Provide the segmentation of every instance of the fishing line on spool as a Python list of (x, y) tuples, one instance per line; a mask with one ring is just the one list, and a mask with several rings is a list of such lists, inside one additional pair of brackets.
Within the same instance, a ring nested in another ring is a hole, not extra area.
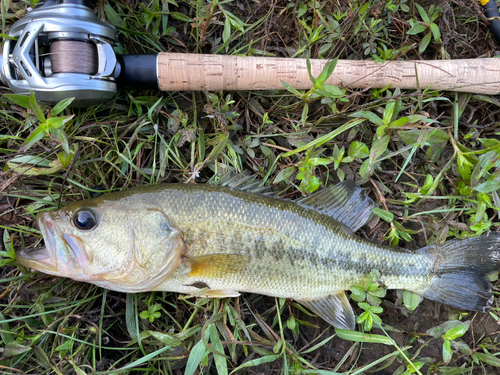
[(52, 73), (77, 73), (93, 75), (97, 73), (98, 69), (98, 58), (97, 49), (94, 43), (84, 41), (72, 40), (57, 40), (51, 43), (50, 47), (51, 67)]

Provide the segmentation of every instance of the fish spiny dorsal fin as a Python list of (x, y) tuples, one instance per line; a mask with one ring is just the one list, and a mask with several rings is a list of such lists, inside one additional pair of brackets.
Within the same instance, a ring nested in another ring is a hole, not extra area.
[(318, 211), (328, 215), (345, 225), (353, 231), (355, 231), (361, 227), (367, 222), (371, 215), (374, 204), (371, 198), (367, 197), (361, 188), (356, 185), (354, 181), (350, 180), (346, 180), (333, 186), (324, 189), (309, 196), (300, 199), (295, 202), (305, 206), (316, 209)]
[(257, 175), (248, 175), (241, 173), (237, 173), (233, 171), (223, 174), (216, 182), (209, 181), (212, 185), (217, 186), (223, 186), (245, 191), (257, 194), (266, 195), (274, 195), (274, 193), (271, 189), (271, 187), (263, 186), (261, 181), (257, 178)]
[(355, 317), (351, 306), (344, 291), (340, 291), (325, 298), (313, 300), (298, 300), (298, 302), (306, 307), (336, 328), (354, 330), (355, 328)]

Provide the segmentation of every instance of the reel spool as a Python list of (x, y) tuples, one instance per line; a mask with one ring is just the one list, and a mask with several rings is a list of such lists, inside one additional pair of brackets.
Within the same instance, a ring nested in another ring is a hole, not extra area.
[(50, 66), (51, 74), (64, 73), (76, 73), (90, 75), (95, 75), (98, 71), (98, 58), (96, 46), (92, 43), (83, 41), (61, 40), (51, 42), (50, 47)]
[(48, 104), (54, 104), (66, 98), (75, 97), (72, 105), (83, 107), (109, 100), (115, 95), (117, 87), (113, 75), (117, 62), (112, 46), (117, 43), (116, 29), (110, 25), (99, 21), (89, 7), (88, 1), (70, 0), (50, 0), (40, 3), (21, 20), (13, 24), (7, 34), (16, 40), (6, 39), (3, 48), (3, 55), (1, 61), (1, 78), (15, 94), (29, 95), (32, 90), (39, 101)]

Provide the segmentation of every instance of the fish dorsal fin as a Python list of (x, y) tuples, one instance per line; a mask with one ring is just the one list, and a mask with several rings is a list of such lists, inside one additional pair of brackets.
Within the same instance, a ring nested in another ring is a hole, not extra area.
[(356, 185), (354, 181), (350, 180), (346, 180), (333, 186), (324, 189), (309, 196), (300, 199), (295, 201), (303, 206), (306, 206), (328, 215), (340, 222), (352, 230), (355, 231), (361, 227), (367, 222), (371, 215), (374, 204), (373, 200), (365, 195), (362, 189)]
[(355, 317), (351, 306), (344, 291), (340, 291), (325, 298), (313, 300), (298, 300), (298, 302), (306, 307), (336, 328), (354, 330), (355, 328)]
[(237, 173), (232, 171), (224, 174), (215, 181), (209, 181), (212, 185), (217, 186), (223, 186), (245, 191), (258, 194), (265, 195), (275, 195), (270, 186), (263, 186), (262, 181), (257, 178), (257, 175), (248, 175), (241, 173)]

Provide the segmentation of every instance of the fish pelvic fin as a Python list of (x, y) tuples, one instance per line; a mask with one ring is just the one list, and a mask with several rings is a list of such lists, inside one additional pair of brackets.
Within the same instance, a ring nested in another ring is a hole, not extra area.
[(313, 300), (296, 300), (301, 304), (335, 327), (342, 329), (355, 330), (355, 315), (344, 291), (340, 291), (327, 297)]
[(240, 293), (236, 291), (230, 290), (207, 290), (203, 295), (209, 298), (223, 298), (236, 297), (240, 296)]
[(222, 278), (230, 274), (237, 274), (244, 271), (248, 264), (249, 257), (245, 255), (235, 254), (214, 254), (210, 255), (184, 259), (183, 262), (189, 267), (188, 276), (196, 278), (197, 276), (201, 279), (208, 278)]
[(458, 240), (451, 240), (439, 245), (432, 245), (418, 250), (434, 259), (434, 267), (433, 272), (434, 276), (428, 286), (420, 290), (412, 290), (424, 297), (456, 308), (474, 311), (485, 312), (490, 308), (493, 302), (493, 295), (491, 285), (487, 278), (490, 273), (500, 269), (500, 232), (492, 232), (487, 236)]
[(365, 195), (364, 191), (351, 180), (345, 180), (345, 181), (324, 189), (309, 196), (300, 199), (295, 202), (316, 210), (330, 216), (343, 224), (354, 232), (365, 224), (370, 218), (374, 204), (373, 200)]

